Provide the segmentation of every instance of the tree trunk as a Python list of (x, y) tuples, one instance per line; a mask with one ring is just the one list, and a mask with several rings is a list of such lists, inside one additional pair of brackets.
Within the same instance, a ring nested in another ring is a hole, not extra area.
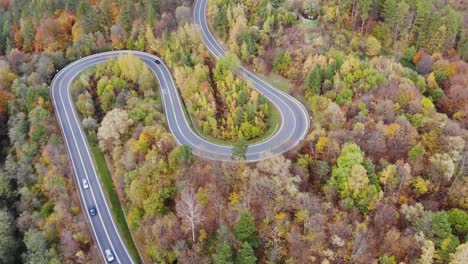
[(394, 31), (394, 34), (393, 39), (396, 40), (398, 36), (399, 27), (400, 23), (400, 21), (398, 21)]
[(191, 221), (192, 236), (193, 243), (195, 243), (195, 228), (194, 223), (195, 222)]
[(353, 26), (352, 24), (353, 28), (354, 30), (354, 28), (357, 12), (355, 9), (356, 9), (356, 0), (353, 0), (352, 11), (351, 15)]

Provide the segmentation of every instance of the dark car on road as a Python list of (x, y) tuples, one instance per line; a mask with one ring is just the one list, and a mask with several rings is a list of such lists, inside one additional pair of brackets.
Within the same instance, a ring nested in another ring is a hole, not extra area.
[(95, 206), (91, 206), (89, 209), (89, 212), (91, 216), (93, 216), (97, 215), (97, 210)]
[(157, 64), (158, 64), (162, 63), (158, 60), (155, 60), (156, 65)]

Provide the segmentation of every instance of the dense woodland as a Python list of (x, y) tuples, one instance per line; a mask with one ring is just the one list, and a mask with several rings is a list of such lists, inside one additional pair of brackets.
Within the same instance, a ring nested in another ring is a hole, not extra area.
[(166, 127), (156, 80), (149, 70), (136, 57), (124, 56), (91, 69), (80, 76), (73, 84), (72, 93), (91, 143), (97, 143), (105, 154), (119, 199), (127, 214), (128, 224), (142, 257), (149, 263), (465, 263), (468, 253), (468, 175), (467, 171), (468, 107), (468, 10), (464, 1), (408, 0), (234, 0), (210, 0), (208, 16), (213, 30), (232, 53), (217, 62), (204, 47), (191, 20), (192, 1), (177, 0), (93, 1), (27, 1), (0, 0), (0, 263), (95, 263), (100, 256), (81, 208), (71, 168), (50, 100), (49, 84), (56, 72), (75, 59), (98, 52), (114, 49), (142, 50), (160, 55), (170, 68), (192, 121), (199, 131), (214, 138), (232, 141), (262, 137), (269, 128), (273, 109), (266, 100), (234, 75), (231, 69), (241, 61), (264, 76), (279, 75), (288, 83), (288, 91), (307, 106), (312, 117), (311, 129), (304, 143), (288, 153), (252, 164), (214, 162), (193, 156), (187, 146), (178, 146)]
[(236, 77), (231, 70), (238, 66), (240, 60), (230, 54), (216, 62), (209, 54), (203, 44), (196, 28), (193, 24), (185, 23), (174, 32), (163, 34), (160, 47), (154, 47), (154, 51), (160, 53), (172, 67), (176, 84), (179, 88), (187, 110), (197, 130), (203, 134), (213, 138), (228, 141), (236, 141), (240, 139), (251, 140), (259, 137), (265, 134), (270, 126), (276, 125), (270, 118), (274, 111), (266, 99), (240, 79)]

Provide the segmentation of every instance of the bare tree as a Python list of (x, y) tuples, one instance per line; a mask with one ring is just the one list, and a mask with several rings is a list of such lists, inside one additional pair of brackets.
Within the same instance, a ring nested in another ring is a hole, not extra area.
[(180, 200), (176, 203), (176, 207), (177, 215), (182, 219), (183, 223), (187, 229), (191, 230), (192, 234), (192, 239), (195, 244), (195, 230), (199, 224), (203, 221), (202, 211), (202, 207), (197, 198), (193, 188), (189, 188), (191, 189), (186, 189), (182, 192)]

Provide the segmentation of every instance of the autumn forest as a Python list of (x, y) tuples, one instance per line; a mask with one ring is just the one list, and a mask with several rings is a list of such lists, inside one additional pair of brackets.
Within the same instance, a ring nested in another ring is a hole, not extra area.
[[(0, 264), (100, 263), (101, 254), (81, 203), (73, 171), (51, 100), (50, 84), (56, 73), (75, 60), (97, 53), (114, 50), (139, 50), (159, 56), (170, 70), (192, 128), (206, 140), (236, 147), (238, 162), (224, 162), (197, 157), (188, 146), (178, 144), (168, 127), (161, 96), (160, 83), (141, 59), (131, 55), (122, 55), (87, 69), (76, 77), (71, 86), (71, 96), (102, 178), (109, 201), (120, 210), (114, 216), (136, 263), (212, 263), (216, 264), (364, 263), (394, 264), (399, 263), (468, 263), (468, 6), (464, 0), (208, 0), (207, 20), (213, 33), (230, 53), (218, 60), (207, 49), (193, 20), (194, 0), (0, 0)], [(312, 120), (304, 140), (294, 149), (258, 162), (242, 162), (248, 146), (271, 136), (282, 122), (277, 109), (247, 81), (237, 76), (234, 69), (241, 64), (304, 104)]]

